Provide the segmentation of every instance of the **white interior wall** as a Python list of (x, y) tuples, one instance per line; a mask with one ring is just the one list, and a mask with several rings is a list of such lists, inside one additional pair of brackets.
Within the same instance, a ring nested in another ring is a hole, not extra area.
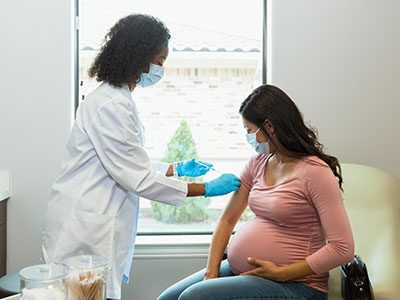
[(0, 78), (1, 91), (0, 102), (0, 169), (10, 169), (12, 178), (12, 197), (8, 202), (7, 243), (7, 271), (12, 272), (25, 266), (39, 263), (40, 255), (40, 237), (44, 216), (44, 211), (51, 185), (58, 173), (63, 151), (71, 124), (72, 92), (72, 48), (71, 0), (58, 1), (52, 0), (15, 0), (2, 3), (0, 10), (1, 37), (0, 42), (0, 63), (1, 67)]
[(298, 105), (307, 120), (319, 130), (321, 140), (325, 145), (329, 153), (338, 157), (341, 161), (364, 164), (380, 168), (400, 179), (400, 141), (399, 137), (400, 125), (400, 95), (398, 87), (400, 83), (400, 2), (395, 0), (376, 1), (372, 0), (341, 0), (331, 1), (304, 0), (298, 1), (280, 0), (272, 2), (272, 75), (271, 82), (286, 91)]
[[(280, 0), (273, 2), (272, 43), (272, 82), (288, 92), (302, 110), (306, 119), (318, 128), (322, 140), (330, 152), (346, 162), (355, 162), (375, 166), (385, 170), (400, 178), (400, 161), (397, 157), (400, 149), (398, 134), (400, 127), (399, 111), (400, 105), (396, 84), (400, 83), (400, 20), (396, 15), (400, 10), (400, 3), (395, 0), (374, 1), (370, 0), (297, 0)], [(2, 5), (0, 23), (3, 30), (0, 51), (1, 74), (0, 127), (0, 168), (10, 169), (13, 177), (13, 196), (9, 202), (8, 213), (8, 272), (15, 271), (26, 265), (37, 263), (40, 255), (40, 233), (43, 223), (44, 209), (50, 187), (58, 171), (63, 150), (70, 127), (72, 100), (72, 47), (71, 1), (37, 0), (14, 0)], [(135, 299), (147, 300), (184, 274), (197, 270), (206, 260), (193, 259), (177, 260), (161, 260), (136, 261), (133, 282), (124, 289), (124, 294)], [(174, 271), (180, 266), (179, 273)]]

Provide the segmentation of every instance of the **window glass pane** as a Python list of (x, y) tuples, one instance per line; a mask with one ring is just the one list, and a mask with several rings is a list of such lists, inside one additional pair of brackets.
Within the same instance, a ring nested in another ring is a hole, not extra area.
[[(133, 94), (146, 130), (146, 148), (150, 157), (154, 160), (166, 160), (184, 156), (196, 156), (202, 160), (212, 162), (218, 171), (239, 174), (245, 163), (254, 152), (246, 142), (244, 129), (238, 111), (240, 104), (253, 89), (262, 83), (262, 0), (240, 1), (222, 0), (176, 1), (80, 0), (80, 78), (83, 83), (80, 92), (84, 96), (99, 84), (88, 78), (87, 71), (97, 53), (108, 30), (118, 19), (131, 13), (146, 13), (157, 17), (165, 23), (171, 32), (170, 54), (165, 64), (166, 69), (163, 79), (154, 86), (146, 88), (136, 88)], [(202, 197), (192, 199), (188, 198), (185, 206), (177, 208), (170, 206), (156, 204), (152, 201), (141, 199), (139, 232), (203, 232), (212, 231), (230, 195), (206, 199)], [(220, 173), (212, 171), (198, 181), (207, 181), (217, 177)], [(250, 213), (246, 212), (242, 219), (250, 218)]]

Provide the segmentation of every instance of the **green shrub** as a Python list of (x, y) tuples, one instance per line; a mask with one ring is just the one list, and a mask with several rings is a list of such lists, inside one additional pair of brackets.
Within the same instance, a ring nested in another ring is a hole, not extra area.
[[(207, 220), (209, 216), (208, 208), (210, 201), (209, 199), (202, 196), (197, 197), (188, 197), (182, 205), (178, 207), (151, 201), (151, 205), (153, 213), (153, 217), (157, 220), (169, 223), (187, 223)], [(194, 141), (189, 127), (186, 121), (182, 121), (179, 127), (168, 144), (166, 154), (162, 161), (169, 163), (178, 162), (194, 158), (198, 160), (198, 156)], [(180, 177), (180, 180), (194, 182), (202, 182), (202, 178), (194, 178)]]

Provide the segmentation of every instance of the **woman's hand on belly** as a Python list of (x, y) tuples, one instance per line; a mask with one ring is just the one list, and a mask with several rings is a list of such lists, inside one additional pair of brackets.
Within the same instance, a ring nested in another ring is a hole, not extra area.
[(244, 272), (239, 275), (252, 275), (262, 277), (270, 280), (277, 281), (285, 281), (280, 271), (281, 271), (282, 267), (278, 267), (277, 265), (270, 261), (262, 260), (251, 257), (248, 258), (248, 263), (256, 267), (255, 269), (245, 272)]
[(240, 274), (243, 275), (253, 275), (276, 281), (283, 282), (306, 277), (310, 275), (314, 275), (316, 274), (310, 267), (305, 259), (294, 263), (282, 266), (278, 266), (272, 262), (249, 257), (248, 260), (249, 263), (257, 268)]

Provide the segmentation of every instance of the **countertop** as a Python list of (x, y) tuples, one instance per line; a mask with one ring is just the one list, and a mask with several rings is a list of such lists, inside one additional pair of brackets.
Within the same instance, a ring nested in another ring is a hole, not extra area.
[(0, 201), (2, 201), (10, 197), (11, 195), (11, 187), (10, 182), (11, 184), (10, 176), (10, 172), (6, 170), (0, 170)]
[(4, 300), (20, 300), (21, 298), (20, 294), (17, 295), (8, 297), (1, 299)]

